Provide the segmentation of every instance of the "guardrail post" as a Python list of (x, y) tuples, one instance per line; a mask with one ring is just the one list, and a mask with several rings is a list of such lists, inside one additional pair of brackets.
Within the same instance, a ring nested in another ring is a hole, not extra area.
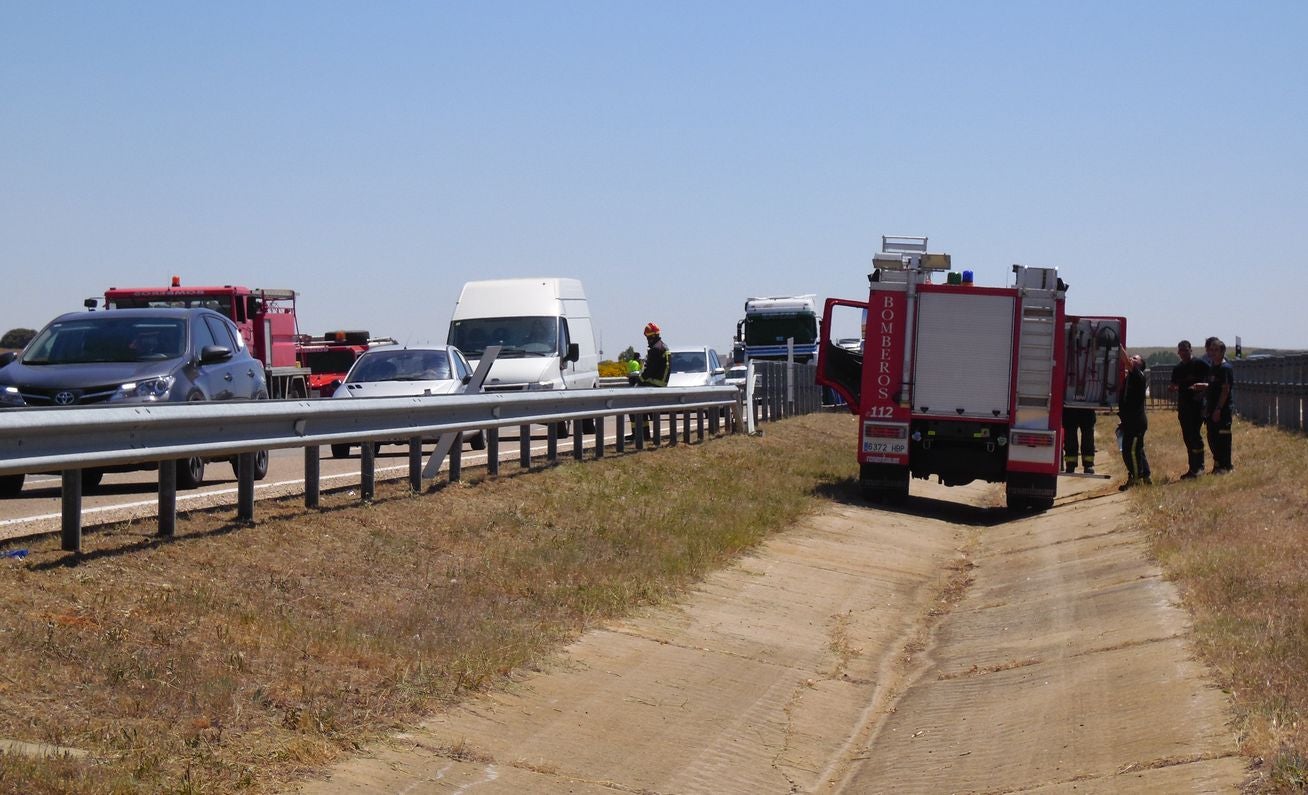
[(519, 444), (520, 452), (520, 465), (522, 469), (530, 469), (531, 451), (530, 446), (531, 442), (530, 429), (530, 425), (521, 425), (520, 430)]
[(61, 547), (62, 551), (81, 552), (81, 546), (82, 473), (80, 469), (68, 469), (62, 471), (61, 501), (62, 505), (61, 524)]
[(409, 439), (408, 460), (408, 474), (410, 490), (418, 493), (422, 488), (422, 441), (421, 437), (416, 436)]
[(456, 483), (460, 481), (461, 477), (462, 432), (455, 434), (454, 440), (449, 452), (449, 457), (450, 467), (448, 481), (450, 483)]
[(697, 436), (697, 440), (701, 442), (703, 441), (705, 434), (705, 411), (701, 411), (696, 413)]
[(719, 429), (719, 421), (717, 412), (715, 411), (709, 414), (709, 425), (710, 433), (715, 436), (718, 435)]
[(615, 451), (620, 454), (625, 453), (625, 428), (627, 415), (623, 413), (618, 413), (615, 418), (616, 434), (615, 447)]
[(557, 447), (558, 441), (558, 423), (550, 422), (546, 424), (547, 430), (547, 463), (552, 466), (558, 463)]
[(605, 427), (604, 416), (600, 415), (595, 418), (595, 440), (594, 457), (597, 459), (604, 457), (605, 439)]
[(360, 498), (364, 501), (372, 501), (375, 495), (375, 455), (376, 451), (374, 443), (370, 440), (363, 440), (360, 446), (361, 455), (360, 474)]
[(658, 447), (662, 445), (662, 432), (663, 418), (661, 412), (656, 411), (651, 414), (653, 428), (652, 433), (654, 446)]
[(169, 538), (174, 537), (176, 525), (176, 497), (177, 467), (174, 461), (164, 461), (159, 464), (158, 489), (158, 535)]
[(632, 435), (636, 451), (643, 450), (645, 437), (649, 431), (647, 424), (651, 415), (642, 413), (635, 415)]
[[(682, 418), (683, 422), (683, 440), (686, 445), (691, 444), (691, 411), (683, 412)], [(703, 410), (698, 410), (694, 412), (696, 416), (700, 416)]]
[(584, 445), (583, 426), (584, 422), (580, 418), (572, 421), (573, 460), (580, 461), (583, 459)]
[(490, 476), (496, 476), (499, 472), (499, 463), (498, 459), (499, 449), (499, 431), (498, 426), (483, 430), (483, 437), (486, 441), (487, 471)]
[(245, 522), (253, 522), (254, 512), (254, 477), (256, 453), (252, 452), (238, 453), (237, 460), (237, 479), (238, 483), (237, 520)]
[(321, 450), (320, 446), (309, 446), (304, 449), (305, 477), (305, 494), (304, 499), (306, 508), (317, 509), (320, 504), (320, 494)]
[(669, 412), (668, 416), (669, 430), (669, 446), (674, 447), (677, 445), (678, 429), (677, 427), (678, 413), (674, 412)]

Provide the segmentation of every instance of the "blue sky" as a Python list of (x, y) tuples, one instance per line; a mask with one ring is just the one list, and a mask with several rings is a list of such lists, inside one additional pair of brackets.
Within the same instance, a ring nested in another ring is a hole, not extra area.
[(1252, 346), (1308, 348), (1302, 296), (1308, 248), (1308, 2), (1094, 2), (771, 3), (765, 2), (51, 3), (0, 1), (0, 329), (39, 326), (108, 286), (163, 285), (175, 273), (187, 282), (297, 288), (302, 332), (361, 327), (410, 342), (441, 341), (461, 284), (476, 278), (557, 275), (583, 279), (608, 356), (642, 342), (640, 327), (654, 319), (672, 344), (709, 344), (725, 352), (746, 296), (803, 293), (856, 299), (865, 296), (870, 259), (883, 234), (923, 234), (986, 285), (1004, 285), (1012, 263), (1058, 267), (1069, 285), (1069, 312), (1126, 314), (1134, 345), (1164, 345), (1214, 334)]

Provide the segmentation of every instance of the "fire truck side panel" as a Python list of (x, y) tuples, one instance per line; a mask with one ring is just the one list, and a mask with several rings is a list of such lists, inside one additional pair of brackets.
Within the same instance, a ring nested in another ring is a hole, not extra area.
[(903, 401), (907, 311), (907, 297), (904, 285), (887, 284), (876, 286), (870, 294), (864, 348), (860, 414), (862, 418), (858, 459), (863, 464), (887, 464), (905, 466), (909, 463), (908, 435), (912, 409)]
[(1012, 398), (1011, 377), (1013, 365), (1015, 296), (1011, 293), (937, 292), (922, 286), (918, 304), (913, 415), (955, 419), (964, 417), (991, 420), (1009, 418)]

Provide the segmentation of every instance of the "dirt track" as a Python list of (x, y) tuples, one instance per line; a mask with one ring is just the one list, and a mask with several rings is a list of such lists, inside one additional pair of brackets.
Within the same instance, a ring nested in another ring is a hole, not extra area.
[(543, 671), (521, 674), (508, 690), (476, 699), (331, 770), (329, 779), (304, 786), (303, 793), (576, 793), (1173, 792), (1236, 791), (1245, 773), (1226, 722), (1226, 702), (1186, 649), (1188, 626), (1173, 589), (1145, 559), (1140, 537), (1125, 527), (1124, 501), (1105, 480), (1064, 479), (1058, 506), (1045, 515), (1012, 521), (997, 507), (995, 487), (944, 488), (915, 481), (910, 503), (898, 513), (842, 504), (773, 539), (755, 555), (709, 578), (679, 606), (655, 610), (580, 638)]

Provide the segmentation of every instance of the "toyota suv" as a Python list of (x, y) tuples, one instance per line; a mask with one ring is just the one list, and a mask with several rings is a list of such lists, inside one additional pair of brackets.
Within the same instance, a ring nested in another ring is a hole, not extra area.
[[(263, 365), (249, 353), (236, 326), (227, 318), (207, 308), (171, 309), (129, 309), (64, 314), (49, 323), (14, 360), (0, 368), (0, 408), (113, 405), (134, 403), (264, 399), (268, 397)], [(178, 462), (178, 486), (193, 489), (203, 481), (205, 459), (195, 458)], [(0, 476), (0, 495), (9, 496), (20, 492), (24, 475)], [(83, 473), (83, 488), (95, 488), (106, 469), (85, 469)], [(256, 455), (256, 480), (267, 474), (267, 452)]]

